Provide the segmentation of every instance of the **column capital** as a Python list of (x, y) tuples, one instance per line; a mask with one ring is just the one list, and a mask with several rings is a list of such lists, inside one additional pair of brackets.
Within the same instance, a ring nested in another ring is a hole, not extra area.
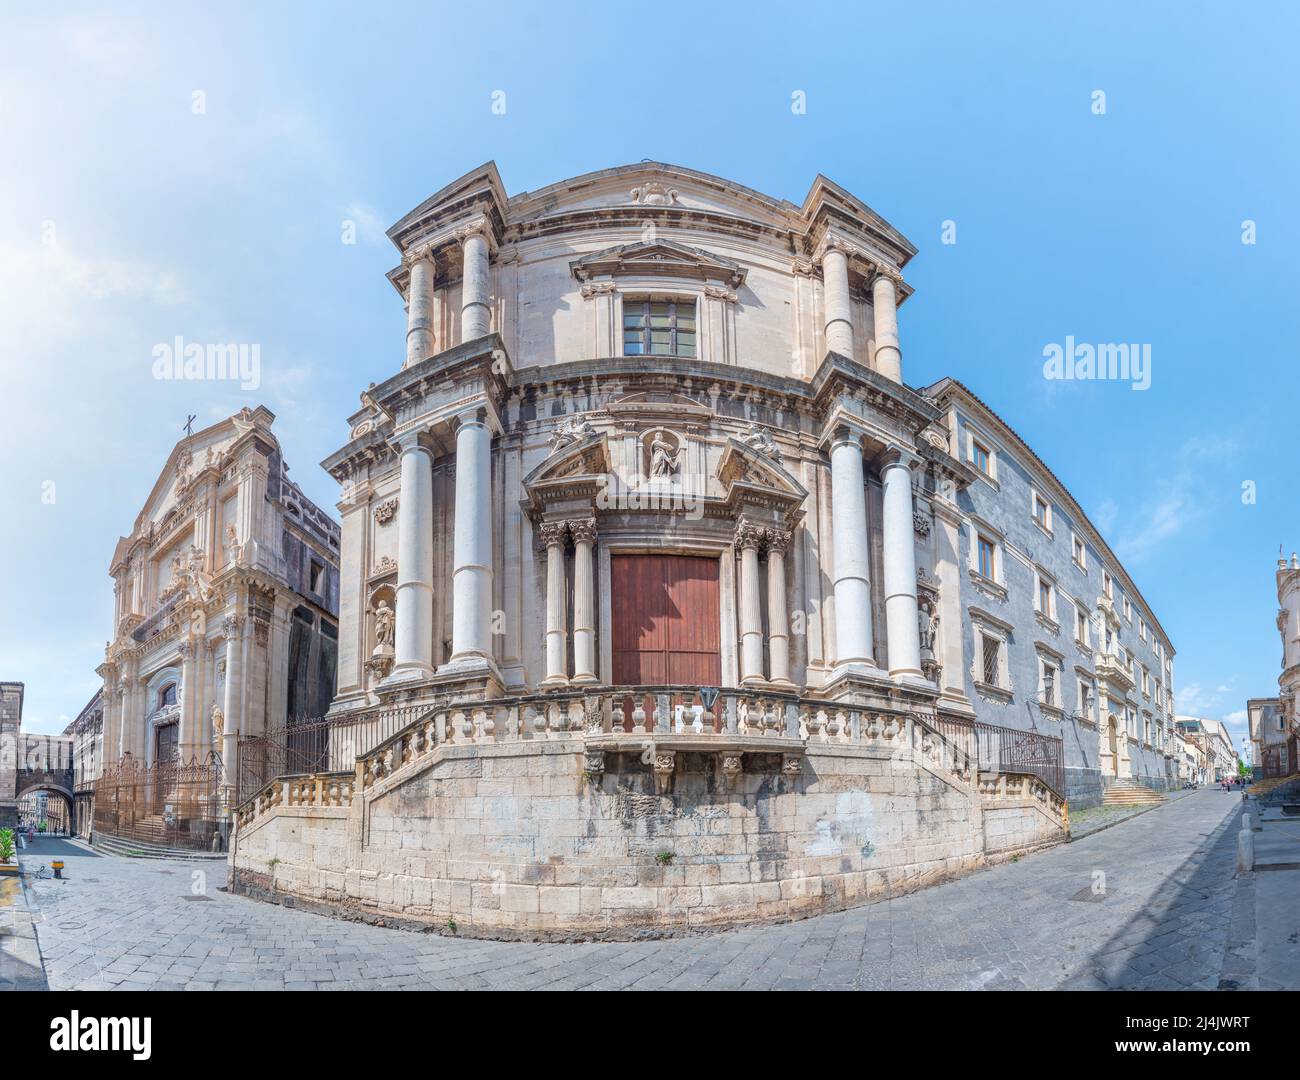
[(418, 262), (427, 262), (436, 268), (437, 262), (434, 243), (426, 241), (412, 246), (402, 253), (402, 265), (408, 269)]
[(465, 427), (483, 427), (492, 435), (500, 434), (502, 429), (497, 412), (481, 400), (479, 403), (469, 406), (449, 416), (446, 422), (452, 434), (457, 436)]
[(420, 450), (428, 454), (432, 460), (434, 454), (431, 433), (427, 425), (418, 425), (393, 434), (389, 438), (389, 445), (399, 456), (409, 451)]
[(587, 518), (571, 519), (566, 523), (570, 534), (575, 544), (584, 542), (594, 544), (597, 536), (597, 525), (596, 520), (594, 516)]
[(881, 469), (892, 467), (901, 466), (910, 470), (914, 469), (922, 463), (922, 459), (916, 453), (909, 449), (901, 446), (892, 445), (885, 448), (877, 458), (878, 464)]
[(783, 554), (788, 550), (792, 537), (792, 531), (775, 528), (768, 528), (767, 533), (767, 543), (769, 552)]
[(488, 245), (490, 252), (495, 251), (498, 246), (494, 232), (486, 217), (481, 216), (470, 220), (458, 226), (453, 230), (452, 235), (456, 242), (463, 247), (468, 241), (476, 237), (482, 237)]
[(537, 532), (541, 544), (547, 548), (565, 545), (566, 535), (568, 531), (567, 522), (563, 521), (542, 522), (538, 527)]
[(888, 282), (893, 285), (895, 289), (901, 288), (904, 284), (901, 272), (897, 269), (879, 260), (871, 259), (868, 275), (873, 290), (878, 283)]
[(766, 539), (767, 529), (742, 516), (737, 523), (734, 542), (737, 549), (741, 551), (751, 549), (758, 550)]

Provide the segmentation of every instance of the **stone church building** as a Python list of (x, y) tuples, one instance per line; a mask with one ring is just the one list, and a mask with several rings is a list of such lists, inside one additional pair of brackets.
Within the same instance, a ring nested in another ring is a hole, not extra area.
[(221, 827), (236, 779), (238, 737), (284, 726), (289, 719), (322, 715), (332, 698), (336, 665), (339, 529), (290, 479), (269, 409), (258, 405), (190, 435), (176, 444), (128, 535), (119, 538), (110, 565), (115, 597), (113, 634), (98, 672), (103, 680), (99, 769), (94, 810), (96, 838), (129, 835), (134, 841), (207, 847)]
[(899, 326), (913, 244), (858, 198), (820, 175), (799, 205), (690, 169), (646, 163), (600, 171), (512, 197), (490, 163), (445, 186), (388, 231), (402, 258), (388, 276), (407, 308), (404, 356), (369, 374), (345, 444), (323, 464), (341, 485), (338, 677), (330, 718), (341, 734), (397, 710), (406, 723), (385, 741), (339, 740), (354, 750), (314, 777), (279, 777), (239, 809), (233, 884), (254, 894), (496, 935), (669, 929), (828, 910), (899, 892), (1065, 838), (1069, 798), (1095, 803), (1111, 778), (1165, 775), (1172, 647), (1134, 584), (1063, 485), (989, 408), (953, 379), (920, 388), (907, 384)]

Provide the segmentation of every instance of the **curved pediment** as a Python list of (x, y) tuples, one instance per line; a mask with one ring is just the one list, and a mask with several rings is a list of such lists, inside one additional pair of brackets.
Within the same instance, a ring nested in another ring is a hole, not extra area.
[(737, 287), (744, 282), (746, 272), (738, 263), (702, 249), (667, 240), (652, 240), (613, 247), (589, 254), (569, 263), (576, 279), (584, 282), (599, 277), (636, 276), (661, 276), (679, 278), (692, 278)]

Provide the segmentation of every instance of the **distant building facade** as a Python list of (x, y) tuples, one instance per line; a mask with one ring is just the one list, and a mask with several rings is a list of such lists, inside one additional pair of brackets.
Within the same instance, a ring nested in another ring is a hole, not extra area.
[(1006, 423), (964, 385), (947, 378), (923, 391), (944, 410), (950, 453), (969, 467), (974, 479), (956, 495), (962, 517), (958, 531), (963, 655), (959, 688), (981, 722), (1031, 729), (1063, 737), (1068, 796), (1073, 807), (1099, 804), (1104, 786), (1114, 778), (1131, 778), (1158, 790), (1178, 782), (1181, 743), (1173, 730), (1173, 646), (1162, 625), (1114, 553), (1062, 483)]
[(1219, 720), (1179, 715), (1176, 719), (1176, 725), (1183, 733), (1186, 739), (1197, 746), (1201, 775), (1200, 782), (1212, 784), (1238, 775), (1239, 756), (1225, 725)]
[(64, 735), (72, 739), (74, 811), (71, 830), (78, 836), (90, 836), (93, 824), (94, 785), (101, 773), (104, 764), (103, 703), (102, 686), (64, 731)]
[(18, 805), (19, 741), (25, 688), (22, 682), (6, 681), (0, 683), (0, 827), (15, 827), (18, 823)]
[[(332, 694), (336, 660), (339, 532), (337, 524), (290, 480), (280, 445), (272, 431), (273, 414), (262, 406), (247, 409), (177, 442), (128, 535), (118, 541), (110, 566), (115, 596), (113, 633), (98, 671), (103, 680), (101, 774), (116, 771), (125, 760), (137, 769), (214, 762), (224, 791), (234, 783), (236, 737), (326, 711)], [(204, 803), (215, 820), (220, 811)]]

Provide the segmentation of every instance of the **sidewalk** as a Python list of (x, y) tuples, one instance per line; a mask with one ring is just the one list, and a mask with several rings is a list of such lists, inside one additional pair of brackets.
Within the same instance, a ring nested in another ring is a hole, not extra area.
[(48, 986), (38, 944), (35, 927), (22, 880), (17, 874), (0, 877), (0, 992), (11, 990), (47, 990)]

